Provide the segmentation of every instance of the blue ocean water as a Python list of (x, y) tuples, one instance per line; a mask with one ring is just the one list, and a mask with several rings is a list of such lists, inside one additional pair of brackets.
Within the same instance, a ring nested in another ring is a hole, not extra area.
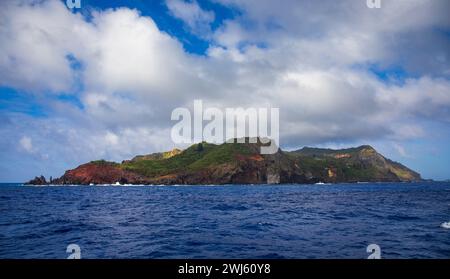
[(4, 184), (0, 186), (0, 258), (67, 258), (66, 246), (73, 243), (80, 246), (82, 258), (291, 258), (367, 258), (366, 246), (373, 243), (380, 246), (382, 258), (450, 258), (450, 230), (440, 227), (442, 223), (450, 221), (450, 183), (416, 183), (412, 184), (342, 184), (338, 185), (216, 186), (144, 186), (138, 187), (96, 186), (35, 187)]

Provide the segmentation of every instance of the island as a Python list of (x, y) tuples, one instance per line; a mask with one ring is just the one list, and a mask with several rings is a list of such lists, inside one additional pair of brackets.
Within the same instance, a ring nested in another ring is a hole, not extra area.
[(399, 163), (386, 158), (369, 145), (337, 150), (305, 147), (301, 149), (292, 151), (284, 151), (279, 148), (275, 154), (260, 154), (260, 148), (263, 143), (258, 139), (256, 143), (239, 143), (235, 140), (221, 144), (213, 144), (205, 142), (194, 144), (184, 150), (175, 149), (171, 151), (138, 156), (120, 163), (110, 162), (104, 160), (92, 161), (65, 172), (61, 177), (47, 181), (42, 175), (24, 184), (31, 185), (101, 185), (105, 184), (122, 185), (212, 185), (235, 184), (295, 184), (378, 182), (411, 182), (422, 181), (420, 174)]

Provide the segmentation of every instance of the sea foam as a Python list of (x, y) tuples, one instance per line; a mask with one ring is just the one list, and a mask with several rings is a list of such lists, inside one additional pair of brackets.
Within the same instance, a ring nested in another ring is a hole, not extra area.
[(450, 222), (445, 222), (441, 224), (441, 227), (446, 229), (450, 229)]

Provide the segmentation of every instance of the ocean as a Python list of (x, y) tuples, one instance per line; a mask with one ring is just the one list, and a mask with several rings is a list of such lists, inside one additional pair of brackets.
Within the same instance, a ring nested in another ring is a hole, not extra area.
[(350, 258), (363, 259), (368, 257), (367, 245), (377, 244), (382, 258), (450, 258), (450, 230), (441, 225), (450, 221), (450, 183), (381, 183), (322, 185), (277, 185), (175, 186), (54, 186), (42, 187), (0, 184), (0, 258), (38, 258), (65, 259), (70, 255), (66, 251), (68, 244), (79, 245), (81, 258), (147, 258), (169, 259), (222, 258), (230, 259), (325, 258)]

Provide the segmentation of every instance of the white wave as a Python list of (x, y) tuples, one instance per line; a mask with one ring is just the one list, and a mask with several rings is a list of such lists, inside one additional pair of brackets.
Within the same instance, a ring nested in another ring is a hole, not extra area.
[(450, 229), (450, 222), (445, 222), (441, 224), (441, 227), (446, 229)]

